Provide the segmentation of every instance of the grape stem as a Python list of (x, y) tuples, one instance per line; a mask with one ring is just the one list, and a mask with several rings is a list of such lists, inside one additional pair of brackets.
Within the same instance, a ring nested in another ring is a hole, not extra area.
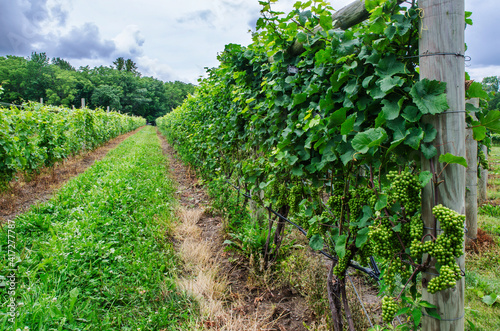
[(425, 237), (430, 236), (434, 242), (436, 239), (436, 238), (433, 234), (429, 233), (425, 235), (424, 235), (421, 240), (422, 243), (424, 243), (424, 241)]
[(402, 294), (410, 282), (414, 277), (418, 271), (420, 271), (422, 267), (421, 265), (418, 265), (415, 269), (412, 274), (408, 279), (403, 288), (399, 294), (396, 298), (396, 300), (399, 300)]
[[(399, 234), (399, 233), (394, 231), (395, 234), (398, 239), (403, 250), (404, 251), (406, 250), (405, 246)], [(388, 208), (384, 208), (384, 211), (390, 222), (392, 227), (396, 227), (395, 226), (393, 222), (390, 217), (390, 215), (387, 209)]]

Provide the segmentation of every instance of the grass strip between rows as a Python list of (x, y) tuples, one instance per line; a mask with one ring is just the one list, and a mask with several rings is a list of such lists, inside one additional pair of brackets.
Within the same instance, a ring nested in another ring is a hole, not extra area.
[[(8, 293), (11, 279), (3, 278), (5, 287), (0, 289), (0, 295), (2, 303), (0, 329), (72, 330), (135, 330), (188, 329), (197, 313), (196, 303), (176, 288), (174, 280), (179, 269), (179, 262), (167, 237), (176, 201), (173, 197), (173, 184), (167, 175), (166, 160), (162, 154), (159, 140), (153, 128), (147, 127), (126, 140), (83, 174), (68, 182), (50, 201), (32, 208), (29, 212), (18, 217), (15, 222), (16, 245), (15, 264), (16, 268), (15, 281), (16, 318), (13, 325), (8, 304), (12, 296)], [(6, 278), (10, 273), (10, 259), (6, 225), (0, 235), (0, 241), (2, 245), (0, 275)]]

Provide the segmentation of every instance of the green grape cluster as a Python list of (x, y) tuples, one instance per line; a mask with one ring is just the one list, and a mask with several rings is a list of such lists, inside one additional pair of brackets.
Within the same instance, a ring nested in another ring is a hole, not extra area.
[(420, 196), (421, 187), (417, 176), (413, 175), (409, 171), (404, 171), (400, 173), (396, 171), (390, 171), (387, 176), (387, 177), (391, 182), (389, 193), (389, 199), (392, 203), (399, 202), (402, 207), (404, 207), (406, 213), (410, 215), (419, 210), (421, 201)]
[(461, 274), (459, 266), (456, 264), (452, 265), (445, 265), (441, 267), (439, 271), (440, 275), (430, 280), (427, 289), (427, 291), (433, 294), (439, 291), (455, 286), (457, 280), (461, 279)]
[(420, 252), (426, 252), (432, 255), (441, 266), (438, 276), (430, 280), (427, 290), (432, 293), (452, 287), (456, 285), (456, 281), (462, 277), (460, 269), (454, 258), (462, 255), (463, 239), (463, 231), (465, 216), (445, 207), (440, 204), (433, 208), (433, 213), (440, 222), (440, 226), (443, 231), (434, 241), (428, 241), (422, 244)]
[(286, 186), (284, 182), (280, 183), (280, 181), (276, 178), (277, 177), (273, 174), (269, 176), (268, 180), (273, 182), (267, 188), (270, 197), (276, 201), (276, 205), (272, 207), (277, 209), (287, 204), (288, 200), (287, 196), (288, 196), (287, 186)]
[(375, 195), (373, 191), (367, 188), (359, 188), (350, 190), (349, 194), (350, 198), (348, 201), (349, 210), (350, 214), (350, 219), (355, 220), (359, 217), (363, 206), (367, 204), (371, 198)]
[(388, 296), (384, 296), (382, 299), (382, 313), (383, 321), (386, 323), (390, 324), (393, 320), (398, 310), (398, 305), (393, 298)]
[(340, 217), (342, 212), (342, 208), (344, 203), (345, 197), (342, 195), (333, 195), (331, 196), (330, 196), (327, 202), (328, 207), (329, 207), (332, 212), (336, 217)]
[(416, 214), (411, 217), (410, 222), (410, 235), (412, 240), (417, 239), (415, 240), (419, 240), (422, 238), (423, 234), (423, 221), (420, 214)]
[(410, 255), (415, 258), (420, 258), (421, 256), (424, 252), (424, 246), (422, 242), (421, 244), (421, 241), (415, 238), (413, 238), (410, 247)]
[(388, 259), (392, 257), (394, 253), (393, 247), (394, 247), (393, 243), (396, 239), (390, 227), (388, 227), (382, 223), (377, 224), (379, 225), (373, 225), (369, 226), (369, 239), (371, 243), (372, 247), (372, 251), (375, 255)]
[(371, 207), (375, 206), (375, 205), (377, 201), (377, 196), (374, 194), (370, 196), (367, 202), (369, 203), (367, 204)]
[(339, 259), (337, 263), (334, 268), (333, 273), (341, 279), (343, 278), (346, 270), (351, 259), (352, 252), (349, 250), (347, 250), (345, 256)]
[(444, 234), (439, 235), (447, 238), (442, 240), (443, 244), (447, 244), (449, 249), (453, 256), (458, 257), (462, 255), (463, 239), (464, 229), (465, 215), (461, 215), (456, 212), (445, 207), (440, 204), (433, 208), (433, 213), (439, 221), (442, 230), (444, 230)]
[(290, 211), (288, 212), (292, 215), (298, 213), (299, 209), (299, 205), (302, 200), (302, 196), (303, 190), (301, 186), (300, 185), (296, 185), (291, 188), (291, 189), (288, 196), (288, 204), (290, 207)]

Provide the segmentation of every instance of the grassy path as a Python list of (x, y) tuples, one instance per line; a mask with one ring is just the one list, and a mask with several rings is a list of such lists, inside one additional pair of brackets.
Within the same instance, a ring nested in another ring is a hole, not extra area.
[[(147, 127), (126, 140), (83, 174), (70, 181), (48, 202), (33, 208), (6, 226), (0, 235), (1, 250), (0, 273), (4, 278), (0, 282), (1, 312), (0, 329), (61, 330), (164, 330), (189, 329), (196, 311), (196, 304), (176, 288), (174, 283), (179, 263), (167, 237), (174, 207), (173, 184), (167, 176), (166, 160), (162, 154), (159, 140), (153, 128)], [(18, 271), (11, 278), (9, 270), (13, 265)], [(14, 309), (8, 304), (14, 299), (16, 303)], [(14, 310), (17, 316), (13, 319), (10, 314)]]

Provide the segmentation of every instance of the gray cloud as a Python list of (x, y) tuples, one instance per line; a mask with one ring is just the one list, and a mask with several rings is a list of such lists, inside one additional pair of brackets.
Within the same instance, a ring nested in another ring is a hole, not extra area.
[[(90, 22), (78, 27), (73, 27), (66, 33), (59, 32), (66, 30), (68, 12), (59, 4), (49, 6), (47, 0), (32, 0), (28, 1), (16, 0), (0, 0), (0, 56), (9, 55), (28, 56), (32, 51), (45, 52), (51, 57), (61, 57), (69, 60), (87, 58), (108, 57), (116, 50), (115, 41), (102, 39), (98, 27)], [(60, 28), (49, 33), (43, 30), (47, 25)], [(138, 44), (145, 41), (138, 40)]]
[(100, 38), (99, 28), (94, 23), (87, 23), (80, 27), (73, 27), (69, 33), (54, 40), (56, 43), (52, 49), (50, 44), (46, 44), (45, 47), (48, 53), (55, 54), (59, 57), (71, 59), (95, 58), (102, 57), (108, 57), (115, 51), (116, 47), (114, 42), (110, 40), (104, 40)]
[(497, 0), (484, 0), (474, 3), (474, 8), (472, 14), (473, 25), (466, 28), (465, 35), (468, 48), (466, 55), (471, 57), (471, 64), (475, 66), (481, 66), (498, 65), (498, 54), (500, 54), (500, 43), (496, 37), (498, 24), (498, 15), (497, 11), (491, 9), (498, 6)]
[(26, 52), (30, 47), (30, 42), (29, 38), (31, 38), (36, 34), (34, 28), (25, 15), (22, 7), (16, 2), (12, 3), (8, 3), (8, 1), (0, 1), (0, 52), (5, 54), (20, 55)]
[(68, 16), (68, 12), (64, 10), (60, 4), (58, 4), (51, 9), (51, 16), (57, 21), (60, 26), (62, 26), (66, 25)]
[(14, 1), (22, 6), (25, 16), (31, 23), (35, 25), (39, 25), (43, 21), (48, 19), (50, 15), (47, 6), (47, 0), (32, 0), (28, 2), (25, 1), (20, 3), (19, 1)]

